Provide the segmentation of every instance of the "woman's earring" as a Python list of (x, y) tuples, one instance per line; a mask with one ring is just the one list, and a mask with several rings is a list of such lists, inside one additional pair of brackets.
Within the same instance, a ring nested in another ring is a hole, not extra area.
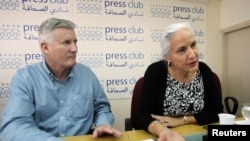
[(171, 62), (169, 60), (168, 62), (168, 66), (171, 66)]

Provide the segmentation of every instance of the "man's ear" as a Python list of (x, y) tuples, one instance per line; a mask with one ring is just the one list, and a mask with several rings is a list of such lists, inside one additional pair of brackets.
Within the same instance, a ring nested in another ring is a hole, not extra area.
[(41, 42), (40, 45), (40, 47), (43, 53), (45, 54), (49, 54), (49, 52), (48, 43), (44, 42)]

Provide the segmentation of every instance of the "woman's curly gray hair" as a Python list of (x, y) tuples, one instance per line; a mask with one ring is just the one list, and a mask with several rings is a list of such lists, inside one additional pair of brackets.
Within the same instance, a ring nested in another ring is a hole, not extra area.
[(189, 29), (194, 35), (193, 29), (192, 31), (191, 25), (187, 22), (184, 22), (180, 23), (174, 23), (166, 27), (162, 35), (160, 43), (161, 43), (162, 53), (163, 56), (166, 56), (168, 54), (170, 47), (170, 41), (174, 34), (175, 33), (181, 29), (185, 28)]

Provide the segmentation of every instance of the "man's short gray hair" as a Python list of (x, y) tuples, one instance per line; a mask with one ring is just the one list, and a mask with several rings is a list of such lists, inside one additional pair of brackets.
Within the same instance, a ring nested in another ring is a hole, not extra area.
[(73, 29), (77, 26), (74, 23), (69, 20), (54, 18), (50, 18), (46, 20), (47, 21), (42, 22), (39, 28), (38, 37), (39, 35), (39, 42), (43, 41), (47, 41), (49, 42), (51, 38), (51, 34), (54, 29), (63, 27), (64, 28)]

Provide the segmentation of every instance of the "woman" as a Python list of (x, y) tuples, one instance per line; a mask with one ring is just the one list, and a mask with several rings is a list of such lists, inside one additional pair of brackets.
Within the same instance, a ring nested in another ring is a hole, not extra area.
[(213, 71), (204, 63), (199, 61), (199, 51), (196, 43), (196, 39), (192, 29), (188, 23), (175, 23), (170, 25), (166, 28), (161, 41), (163, 60), (151, 64), (147, 69), (144, 75), (144, 81), (138, 105), (138, 109), (136, 117), (136, 128), (141, 128), (159, 137), (157, 141), (184, 140), (182, 136), (168, 128), (169, 127), (175, 127), (187, 124), (200, 124), (200, 125), (212, 123), (218, 121), (218, 113), (223, 112), (222, 98), (214, 80), (213, 79)]

